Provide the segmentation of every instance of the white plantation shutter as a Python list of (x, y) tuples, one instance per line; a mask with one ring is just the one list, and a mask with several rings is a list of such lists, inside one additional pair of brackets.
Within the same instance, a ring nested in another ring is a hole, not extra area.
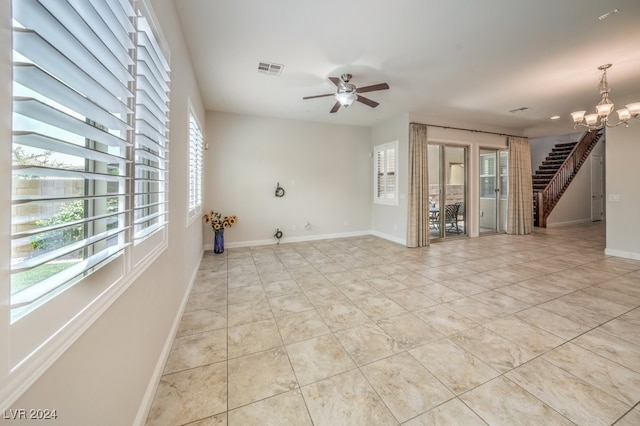
[(385, 150), (386, 156), (386, 164), (385, 175), (386, 179), (385, 186), (385, 194), (387, 198), (392, 198), (395, 196), (396, 182), (396, 178), (395, 174), (396, 170), (396, 153), (394, 148), (389, 148)]
[(398, 204), (398, 198), (397, 170), (398, 166), (398, 142), (392, 142), (374, 147), (375, 156), (374, 173), (375, 173), (374, 192), (374, 202), (384, 204)]
[(188, 206), (188, 215), (189, 219), (193, 219), (201, 213), (202, 197), (202, 178), (203, 156), (203, 138), (200, 126), (193, 112), (190, 107), (189, 116), (189, 183)]
[(134, 237), (137, 242), (164, 228), (168, 219), (167, 200), (168, 182), (167, 177), (169, 109), (169, 68), (167, 60), (146, 18), (141, 16), (137, 20), (138, 29), (137, 38), (137, 73), (135, 142), (134, 227)]
[(385, 182), (385, 172), (384, 174), (385, 166), (385, 152), (382, 150), (376, 150), (376, 180), (375, 184), (376, 188), (376, 194), (375, 194), (377, 198), (383, 198), (386, 189)]
[(128, 244), (127, 196), (129, 159), (128, 152), (131, 146), (133, 93), (132, 18), (135, 12), (127, 1), (20, 0), (13, 2), (14, 32), (14, 79), (12, 215), (12, 270), (11, 305), (15, 312), (65, 288), (120, 255)]
[(33, 382), (134, 282), (136, 277), (153, 263), (167, 246), (167, 182), (169, 91), (168, 51), (161, 49), (161, 34), (147, 0), (12, 0), (13, 80), (12, 145), (11, 252), (10, 313), (0, 327), (0, 361), (0, 400), (4, 401)]

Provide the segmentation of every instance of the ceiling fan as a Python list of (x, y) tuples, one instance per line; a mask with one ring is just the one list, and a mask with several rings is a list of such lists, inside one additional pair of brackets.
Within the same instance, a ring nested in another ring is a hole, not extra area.
[(334, 96), (336, 100), (336, 103), (330, 111), (330, 113), (334, 113), (338, 111), (341, 106), (348, 107), (356, 100), (373, 108), (377, 107), (379, 103), (362, 96), (360, 96), (360, 93), (389, 89), (389, 85), (387, 83), (383, 83), (357, 88), (354, 84), (350, 83), (352, 76), (351, 74), (342, 74), (340, 78), (334, 77), (329, 77), (329, 80), (337, 87), (337, 91), (334, 93), (319, 95), (303, 97), (303, 99), (310, 99), (330, 96)]

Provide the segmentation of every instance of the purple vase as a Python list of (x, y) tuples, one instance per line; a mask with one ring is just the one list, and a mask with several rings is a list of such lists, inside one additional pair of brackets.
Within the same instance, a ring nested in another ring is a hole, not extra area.
[(219, 229), (221, 230), (215, 230), (214, 233), (214, 253), (220, 254), (219, 253), (224, 253), (224, 229)]

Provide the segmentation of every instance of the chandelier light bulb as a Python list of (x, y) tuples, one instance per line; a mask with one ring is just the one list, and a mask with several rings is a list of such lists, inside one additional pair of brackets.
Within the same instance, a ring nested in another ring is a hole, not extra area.
[(636, 102), (636, 103), (627, 104), (626, 107), (628, 110), (631, 116), (635, 117), (639, 115), (640, 115), (640, 102)]
[(594, 114), (586, 114), (584, 118), (587, 125), (592, 126), (596, 124), (598, 120), (599, 115), (596, 113), (592, 113)]
[(598, 104), (596, 107), (596, 111), (599, 116), (607, 117), (611, 112), (613, 109), (614, 105), (611, 103), (601, 103), (603, 104)]
[(617, 110), (618, 117), (620, 121), (625, 121), (631, 118), (631, 116), (630, 111), (626, 108), (621, 109)]
[(579, 123), (583, 121), (586, 111), (584, 110), (580, 111), (572, 112), (571, 114), (572, 118), (575, 123)]

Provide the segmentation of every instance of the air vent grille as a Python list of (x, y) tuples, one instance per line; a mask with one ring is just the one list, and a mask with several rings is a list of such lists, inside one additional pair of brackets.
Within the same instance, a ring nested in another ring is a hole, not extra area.
[(258, 72), (261, 73), (274, 76), (279, 76), (281, 73), (284, 67), (284, 65), (280, 64), (265, 62), (259, 62), (258, 68)]
[(524, 106), (522, 107), (516, 108), (509, 111), (509, 112), (514, 113), (519, 113), (530, 109), (532, 108)]

